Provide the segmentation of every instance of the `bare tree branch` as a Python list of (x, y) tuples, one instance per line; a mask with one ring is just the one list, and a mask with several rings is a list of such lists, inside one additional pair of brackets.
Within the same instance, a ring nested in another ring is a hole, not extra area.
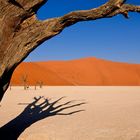
[(107, 15), (112, 13), (113, 12), (117, 9), (119, 9), (124, 2), (124, 0), (109, 0), (108, 2), (103, 5), (99, 6), (101, 7), (90, 9), (92, 10), (85, 10), (75, 11), (67, 14), (61, 17), (59, 17), (57, 22), (54, 28), (54, 30), (62, 30), (64, 28), (74, 24), (78, 22), (83, 21), (94, 20), (106, 17)]
[(26, 11), (32, 11), (37, 12), (38, 9), (48, 1), (49, 0), (18, 0), (19, 2), (23, 7)]
[[(138, 6), (122, 3), (125, 1), (121, 0), (112, 0), (97, 8), (91, 9), (92, 10), (87, 10), (75, 11), (67, 14), (61, 17), (49, 19), (45, 21), (39, 21), (36, 19), (34, 24), (26, 28), (25, 32), (31, 32), (35, 34), (37, 34), (35, 40), (34, 39), (34, 44), (36, 43), (36, 45), (31, 45), (30, 42), (32, 42), (32, 41), (28, 42), (28, 45), (25, 45), (27, 48), (31, 50), (37, 47), (38, 45), (39, 44), (49, 39), (58, 34), (64, 29), (69, 26), (81, 21), (95, 20), (98, 19), (103, 18), (112, 17), (118, 14), (122, 14), (126, 16), (126, 15), (129, 11), (132, 12), (140, 12), (140, 6)], [(32, 40), (33, 40), (33, 37), (31, 33), (31, 37), (27, 36)], [(22, 34), (24, 33), (22, 29)], [(29, 41), (29, 39), (27, 40)], [(28, 30), (30, 31), (27, 31)], [(19, 37), (19, 34), (18, 35)]]
[(119, 9), (115, 11), (108, 15), (108, 17), (112, 17), (118, 14), (122, 14), (123, 15), (127, 18), (128, 18), (128, 12), (138, 12), (139, 14), (140, 10), (140, 6), (133, 5), (129, 4), (123, 4)]

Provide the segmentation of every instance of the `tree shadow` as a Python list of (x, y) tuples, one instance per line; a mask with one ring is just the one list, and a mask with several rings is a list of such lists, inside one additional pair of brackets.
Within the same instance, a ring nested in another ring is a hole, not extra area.
[(71, 108), (79, 106), (85, 104), (85, 102), (82, 102), (74, 104), (75, 101), (70, 101), (63, 103), (60, 104), (59, 101), (63, 99), (65, 97), (62, 97), (55, 101), (51, 102), (50, 103), (50, 99), (46, 99), (46, 98), (39, 96), (41, 97), (34, 97), (34, 101), (33, 102), (29, 104), (25, 103), (20, 103), (17, 105), (27, 105), (27, 107), (23, 110), (24, 111), (15, 118), (0, 128), (0, 140), (17, 140), (21, 133), (27, 128), (33, 124), (38, 121), (46, 118), (51, 116), (60, 115), (71, 115), (80, 112), (85, 110), (80, 110), (72, 111), (68, 113), (64, 113), (63, 111)]

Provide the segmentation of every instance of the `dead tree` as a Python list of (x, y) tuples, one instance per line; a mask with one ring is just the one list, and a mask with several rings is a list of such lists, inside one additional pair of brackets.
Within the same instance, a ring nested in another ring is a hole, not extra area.
[(10, 83), (9, 87), (10, 85), (10, 90), (12, 90), (12, 85)]
[(43, 81), (38, 81), (37, 84), (38, 84), (41, 89), (43, 85)]
[(35, 83), (35, 89), (34, 87), (35, 91), (37, 89), (37, 85)]
[(38, 85), (41, 89), (43, 85), (43, 81), (37, 81), (35, 84), (35, 91), (37, 88)]
[(2, 98), (9, 85), (12, 74), (15, 69), (30, 53), (32, 51), (45, 41), (57, 35), (62, 32), (65, 28), (74, 24), (78, 22), (84, 21), (95, 20), (103, 18), (107, 18), (112, 17), (118, 14), (124, 15), (124, 17), (128, 18), (128, 11), (135, 12), (140, 12), (140, 6), (128, 4), (125, 3), (126, 0), (108, 0), (108, 2), (96, 8), (88, 10), (74, 11), (60, 17), (48, 19), (43, 21), (38, 20), (36, 17), (36, 11), (49, 0), (0, 0), (0, 102)]
[(26, 90), (28, 86), (27, 85), (27, 74), (23, 75), (22, 75), (21, 79), (24, 87), (24, 90)]

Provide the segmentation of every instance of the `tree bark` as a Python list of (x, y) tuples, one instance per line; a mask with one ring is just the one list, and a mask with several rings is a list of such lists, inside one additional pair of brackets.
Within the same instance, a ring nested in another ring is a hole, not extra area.
[(11, 77), (12, 75), (12, 73), (8, 72), (9, 73), (5, 72), (7, 73), (3, 74), (2, 78), (0, 80), (0, 94), (1, 92), (0, 97), (0, 102), (2, 99), (4, 94), (9, 86)]
[(0, 102), (3, 96), (9, 85), (12, 74), (15, 69), (30, 53), (32, 51), (42, 43), (47, 40), (62, 32), (63, 29), (74, 24), (78, 22), (83, 21), (95, 20), (103, 18), (108, 18), (114, 16), (118, 14), (122, 14), (126, 17), (128, 17), (128, 11), (135, 12), (140, 12), (140, 6), (125, 4), (125, 0), (110, 0), (106, 3), (97, 8), (95, 8), (88, 10), (75, 11), (67, 14), (61, 17), (48, 19), (44, 21), (41, 21), (36, 18), (36, 12), (41, 6), (47, 2), (47, 0), (16, 0), (16, 4), (9, 0), (0, 0), (0, 56)]

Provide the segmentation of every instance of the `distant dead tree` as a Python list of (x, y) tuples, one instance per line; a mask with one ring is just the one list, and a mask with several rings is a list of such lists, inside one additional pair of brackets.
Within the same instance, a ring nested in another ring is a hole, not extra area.
[(27, 74), (25, 74), (21, 76), (21, 80), (23, 84), (24, 88), (24, 90), (27, 90), (28, 89), (27, 80)]
[(38, 81), (39, 86), (41, 89), (43, 85), (43, 81)]
[(43, 85), (43, 81), (37, 81), (35, 84), (35, 91), (37, 88), (38, 85), (41, 89)]
[(42, 21), (37, 19), (36, 14), (39, 8), (49, 0), (0, 0), (0, 102), (2, 98), (10, 83), (10, 80), (13, 72), (18, 65), (35, 49), (42, 43), (47, 40), (57, 35), (62, 32), (65, 28), (82, 21), (92, 21), (103, 18), (109, 18), (114, 16), (120, 14), (124, 15), (124, 17), (128, 18), (128, 12), (140, 12), (140, 6), (129, 4), (128, 5), (126, 0), (109, 0), (104, 4), (96, 8), (88, 10), (82, 10), (70, 12), (65, 15), (60, 17), (52, 18)]
[(12, 85), (10, 83), (10, 90), (12, 90)]

